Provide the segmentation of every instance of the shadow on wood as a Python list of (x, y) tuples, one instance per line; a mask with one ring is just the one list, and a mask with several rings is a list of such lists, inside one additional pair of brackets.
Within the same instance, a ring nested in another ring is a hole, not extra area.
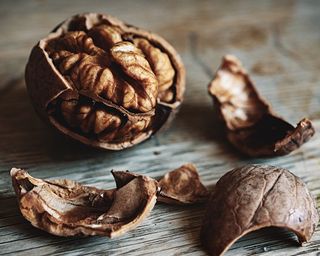
[(271, 227), (265, 228), (260, 230), (249, 233), (235, 242), (229, 250), (239, 250), (241, 247), (243, 251), (243, 255), (254, 255), (260, 253), (276, 250), (280, 248), (287, 247), (298, 247), (299, 245), (296, 235), (288, 230), (283, 228)]
[(174, 129), (180, 132), (179, 136), (183, 139), (189, 138), (191, 140), (203, 145), (208, 144), (214, 143), (221, 151), (225, 152), (225, 158), (231, 158), (244, 159), (242, 155), (230, 144), (225, 135), (223, 122), (219, 119), (215, 113), (213, 105), (201, 104), (193, 104), (186, 102), (182, 106), (180, 113), (178, 115), (176, 122), (173, 123), (173, 129)]

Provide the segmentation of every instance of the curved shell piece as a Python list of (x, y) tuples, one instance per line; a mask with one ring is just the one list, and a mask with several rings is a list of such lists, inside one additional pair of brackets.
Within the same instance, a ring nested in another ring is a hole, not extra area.
[(89, 236), (96, 235), (107, 236), (111, 238), (122, 235), (135, 227), (143, 221), (153, 208), (156, 202), (156, 196), (158, 189), (156, 181), (150, 178), (138, 175), (120, 187), (116, 189), (105, 190), (92, 187), (84, 186), (72, 180), (44, 180), (35, 178), (29, 175), (25, 170), (12, 168), (11, 173), (13, 186), (18, 197), (19, 207), (22, 214), (33, 226), (59, 236), (71, 236), (80, 235)]
[(230, 55), (226, 55), (223, 59), (221, 65), (214, 78), (209, 85), (209, 93), (213, 98), (217, 112), (225, 123), (227, 138), (240, 152), (253, 157), (283, 155), (288, 154), (298, 148), (307, 141), (314, 135), (315, 131), (310, 120), (304, 118), (295, 127), (278, 116), (272, 111), (270, 106), (258, 93), (246, 70), (243, 67), (240, 61), (234, 56)]
[(243, 167), (234, 169), (227, 173), (218, 181), (214, 190), (209, 200), (201, 231), (201, 239), (202, 243), (211, 255), (221, 255), (238, 239), (248, 233), (266, 227), (280, 227), (288, 229), (294, 232), (297, 236), (300, 243), (310, 240), (320, 219), (316, 207), (315, 202), (303, 181), (292, 173), (285, 169), (271, 166), (261, 165), (248, 165)]
[(194, 164), (189, 163), (185, 164), (178, 168), (165, 174), (163, 178), (159, 180), (159, 186), (161, 190), (159, 194), (158, 201), (159, 201), (171, 204), (191, 204), (205, 201), (208, 197), (209, 193), (207, 189), (201, 182), (200, 177)]

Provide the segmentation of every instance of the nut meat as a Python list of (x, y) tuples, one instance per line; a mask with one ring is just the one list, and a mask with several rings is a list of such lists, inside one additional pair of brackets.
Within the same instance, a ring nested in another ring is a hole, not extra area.
[(214, 78), (209, 85), (209, 93), (213, 98), (219, 115), (224, 121), (228, 139), (238, 150), (247, 155), (252, 156), (268, 156), (288, 154), (298, 148), (312, 137), (315, 132), (311, 122), (307, 119), (303, 119), (294, 127), (283, 119), (274, 114), (269, 105), (260, 97), (253, 84), (249, 76), (238, 59), (232, 55), (228, 55), (223, 58), (222, 64)]
[(62, 23), (34, 47), (29, 58), (25, 73), (27, 87), (33, 103), (39, 114), (62, 132), (88, 145), (107, 149), (118, 150), (132, 146), (148, 138), (163, 126), (172, 116), (182, 101), (185, 85), (185, 71), (180, 58), (172, 46), (159, 36), (126, 24), (111, 16), (93, 13), (74, 16)]
[[(142, 222), (145, 217), (150, 213), (156, 202), (156, 196), (158, 189), (157, 181), (147, 177), (137, 175), (126, 182), (123, 180), (120, 187), (118, 183), (117, 189), (105, 190), (84, 186), (71, 180), (52, 180), (48, 181), (34, 178), (25, 171), (20, 169), (13, 168), (11, 171), (13, 186), (17, 195), (20, 209), (23, 216), (34, 226), (55, 235), (62, 236), (68, 236), (83, 235), (87, 236), (96, 235), (107, 236), (111, 238), (119, 236), (132, 229)], [(114, 172), (115, 179), (117, 180), (117, 172)]]
[(272, 226), (277, 227), (286, 228), (294, 232), (298, 237), (300, 243), (310, 240), (318, 223), (319, 218), (315, 203), (306, 186), (301, 179), (297, 177), (286, 169), (262, 165), (248, 165), (241, 168), (237, 168), (227, 173), (218, 181), (212, 194), (209, 200), (201, 232), (201, 239), (203, 244), (211, 255), (221, 255), (238, 239), (244, 235), (255, 230)]

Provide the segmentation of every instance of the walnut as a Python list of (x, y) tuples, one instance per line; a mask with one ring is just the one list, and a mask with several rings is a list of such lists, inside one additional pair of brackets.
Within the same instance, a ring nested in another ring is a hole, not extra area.
[[(68, 236), (83, 235), (87, 236), (96, 235), (107, 236), (111, 238), (119, 236), (132, 229), (142, 222), (145, 217), (150, 213), (156, 202), (156, 195), (158, 190), (158, 186), (156, 181), (145, 176), (137, 175), (130, 180), (122, 184), (115, 189), (105, 190), (92, 187), (84, 186), (72, 180), (45, 180), (34, 178), (25, 171), (20, 169), (13, 168), (11, 171), (13, 186), (17, 195), (20, 209), (23, 216), (34, 226), (55, 235), (62, 236)], [(117, 176), (115, 171), (115, 178), (117, 181)]]
[(252, 81), (240, 62), (235, 56), (228, 55), (223, 58), (221, 67), (218, 70), (214, 78), (209, 85), (209, 93), (213, 98), (218, 114), (224, 121), (228, 140), (240, 151), (245, 154), (251, 156), (270, 156), (287, 154), (298, 148), (307, 141), (314, 135), (315, 131), (310, 120), (306, 119), (302, 119), (295, 127), (290, 124), (275, 114), (268, 103), (262, 99), (256, 90)]
[(241, 168), (237, 168), (227, 173), (218, 181), (212, 194), (209, 200), (201, 231), (201, 241), (211, 255), (221, 255), (239, 238), (250, 232), (267, 227), (278, 227), (285, 228), (294, 232), (297, 236), (300, 243), (310, 240), (318, 223), (319, 218), (315, 202), (303, 181), (287, 170), (282, 168), (263, 165), (248, 165)]
[(38, 113), (52, 124), (61, 132), (88, 145), (107, 149), (118, 150), (132, 146), (145, 140), (161, 128), (174, 114), (182, 101), (185, 87), (185, 71), (180, 58), (174, 49), (161, 37), (152, 33), (130, 26), (111, 16), (93, 13), (74, 16), (62, 23), (34, 47), (29, 58), (25, 73), (27, 87), (33, 103)]
[(189, 163), (182, 166), (168, 173), (159, 181), (160, 193), (158, 200), (159, 201), (171, 204), (191, 204), (205, 201), (209, 195), (208, 191), (205, 186), (201, 183), (199, 175), (196, 168), (193, 164)]

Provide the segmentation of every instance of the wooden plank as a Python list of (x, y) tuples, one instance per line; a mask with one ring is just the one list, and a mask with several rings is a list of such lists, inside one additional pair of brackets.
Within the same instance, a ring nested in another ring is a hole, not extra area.
[[(110, 240), (101, 237), (83, 238), (62, 238), (53, 236), (34, 228), (21, 217), (11, 185), (9, 171), (12, 166), (28, 168), (33, 176), (44, 178), (67, 178), (104, 188), (113, 187), (110, 169), (129, 170), (159, 178), (167, 171), (177, 167), (186, 162), (195, 162), (205, 184), (211, 186), (225, 173), (232, 168), (248, 163), (264, 163), (286, 167), (304, 180), (320, 204), (320, 92), (319, 81), (320, 55), (319, 47), (320, 39), (320, 5), (318, 1), (224, 1), (220, 2), (204, 1), (118, 1), (73, 1), (0, 1), (1, 37), (0, 42), (0, 184), (0, 254), (23, 255), (77, 255), (81, 254), (134, 255), (206, 255), (199, 243), (198, 235), (204, 210), (202, 205), (187, 207), (157, 205), (149, 217), (135, 230), (118, 239)], [(120, 152), (106, 152), (88, 148), (61, 136), (41, 122), (33, 110), (24, 86), (23, 70), (32, 45), (61, 21), (72, 14), (94, 10), (112, 14), (130, 23), (158, 32), (171, 42), (181, 54), (187, 70), (187, 88), (185, 101), (179, 114), (170, 129), (131, 149)], [(275, 110), (293, 123), (306, 116), (313, 118), (318, 135), (300, 149), (288, 156), (271, 159), (244, 159), (222, 139), (219, 125), (214, 121), (211, 100), (207, 95), (207, 85), (222, 56), (227, 53), (236, 54), (252, 73), (261, 94), (271, 102)], [(315, 255), (320, 253), (320, 231), (318, 227), (312, 241), (304, 247), (298, 247), (294, 234), (283, 230), (269, 229), (249, 234), (234, 244), (226, 255)]]

